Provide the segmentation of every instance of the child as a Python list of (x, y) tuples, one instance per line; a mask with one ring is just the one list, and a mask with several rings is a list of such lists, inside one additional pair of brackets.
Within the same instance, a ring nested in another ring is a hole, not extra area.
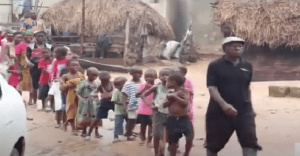
[(38, 99), (41, 100), (42, 100), (42, 110), (44, 110), (46, 106), (45, 99), (47, 98), (49, 89), (49, 85), (48, 83), (50, 79), (50, 76), (47, 70), (48, 66), (51, 65), (52, 59), (51, 61), (50, 52), (51, 54), (50, 49), (44, 48), (42, 52), (43, 54), (43, 58), (39, 61), (38, 65), (38, 69), (42, 70), (41, 71), (41, 75), (39, 81), (39, 95)]
[[(165, 130), (164, 126), (167, 120), (168, 114), (168, 110), (165, 108), (163, 108), (163, 103), (165, 102), (167, 93), (168, 91), (165, 86), (166, 86), (167, 77), (169, 76), (171, 72), (171, 68), (163, 68), (159, 73), (159, 78), (161, 82), (161, 83), (153, 87), (147, 91), (142, 95), (142, 99), (149, 105), (152, 105), (153, 115), (153, 125), (154, 149), (155, 155), (164, 155), (165, 134)], [(144, 97), (146, 97), (152, 93), (156, 94), (155, 95), (154, 104), (149, 101)]]
[[(48, 70), (50, 73), (51, 82), (59, 82), (60, 78), (60, 73), (63, 69), (67, 68), (67, 64), (68, 60), (66, 58), (67, 53), (68, 49), (64, 47), (61, 46), (54, 49), (55, 58), (53, 60)], [(54, 104), (54, 99), (52, 98), (50, 98), (51, 107), (53, 111), (55, 111)]]
[[(148, 105), (145, 101), (146, 100), (140, 100), (139, 105), (137, 112), (138, 114), (137, 119), (137, 123), (139, 123), (141, 124), (140, 131), (140, 135), (141, 141), (140, 145), (144, 145), (146, 138), (145, 133), (148, 125), (148, 134), (147, 147), (152, 147), (152, 143), (151, 145), (152, 139), (152, 104)], [(146, 83), (139, 85), (138, 89), (139, 91), (138, 96), (140, 95), (147, 90), (151, 88), (154, 84), (155, 79), (157, 79), (157, 72), (153, 69), (149, 69), (145, 72), (144, 76)], [(149, 102), (152, 103), (154, 98), (153, 94), (150, 94), (150, 95), (146, 97)]]
[(97, 105), (99, 101), (98, 94), (97, 96), (98, 91), (97, 90), (100, 85), (100, 82), (95, 80), (99, 77), (98, 76), (99, 72), (97, 68), (93, 67), (91, 67), (87, 69), (87, 73), (88, 79), (80, 82), (78, 86), (77, 87), (76, 92), (79, 99), (78, 114), (77, 113), (78, 122), (78, 126), (83, 127), (83, 132), (82, 136), (85, 137), (86, 142), (90, 140), (90, 136), (86, 136), (87, 132), (86, 131), (86, 127), (90, 126), (92, 122), (93, 118), (94, 120), (96, 116)]
[(169, 76), (166, 86), (168, 89), (172, 89), (175, 91), (172, 93), (167, 94), (167, 100), (164, 104), (164, 108), (168, 107), (169, 112), (169, 116), (166, 124), (166, 128), (168, 132), (169, 151), (170, 151), (171, 156), (176, 156), (176, 154), (178, 146), (178, 142), (182, 135), (185, 135), (186, 139), (186, 143), (184, 156), (189, 156), (189, 153), (192, 147), (193, 142), (194, 134), (192, 123), (189, 118), (188, 116), (189, 104), (189, 94), (186, 90), (182, 88), (185, 82), (185, 77), (180, 74), (176, 73)]
[(122, 99), (123, 99), (123, 95), (121, 91), (123, 87), (127, 80), (125, 77), (117, 77), (114, 81), (114, 86), (115, 88), (113, 92), (111, 101), (115, 104), (115, 110), (114, 108), (115, 116), (115, 124), (114, 135), (114, 139), (113, 143), (119, 142), (119, 135), (123, 135), (124, 134), (123, 129), (123, 123), (125, 119), (126, 121), (126, 116), (123, 110)]
[[(185, 78), (184, 88), (189, 92), (189, 108), (188, 115), (189, 117), (193, 124), (194, 120), (194, 113), (193, 104), (194, 92), (194, 88), (192, 83), (189, 79)], [(186, 77), (187, 72), (187, 68), (183, 66), (181, 66), (177, 67), (179, 68), (181, 74), (185, 77)]]
[[(58, 81), (54, 81), (56, 82), (53, 82), (51, 87), (48, 93), (48, 97), (45, 101), (46, 104), (50, 99), (54, 99), (55, 109), (57, 124), (55, 127), (56, 128), (64, 128), (61, 123), (62, 120), (64, 124), (65, 123), (64, 119), (65, 109), (65, 104), (62, 98), (62, 92), (60, 90), (60, 82)], [(60, 73), (60, 77), (61, 77), (69, 72), (68, 71), (67, 69), (63, 69)], [(61, 79), (60, 81), (62, 81)]]
[(66, 124), (69, 123), (71, 124), (72, 130), (72, 134), (74, 135), (78, 135), (76, 129), (75, 122), (78, 105), (78, 102), (76, 92), (76, 88), (79, 83), (83, 80), (85, 79), (83, 74), (78, 71), (79, 69), (79, 64), (78, 60), (73, 59), (69, 60), (67, 66), (69, 71), (70, 72), (62, 77), (63, 82), (61, 83), (60, 90), (67, 93), (67, 101), (66, 114), (67, 120)]
[(19, 84), (21, 77), (21, 72), (16, 64), (12, 64), (7, 70), (8, 73), (12, 73), (11, 74), (8, 80), (8, 84), (14, 87), (15, 88), (17, 88)]
[[(108, 117), (108, 114), (109, 110), (114, 110), (114, 105), (111, 101), (113, 89), (113, 84), (110, 80), (111, 77), (108, 71), (103, 71), (99, 73), (99, 78), (101, 82), (101, 84), (98, 88), (98, 90), (101, 94), (101, 99), (98, 107), (96, 119), (91, 126), (90, 130), (88, 135), (90, 136), (92, 131), (96, 124), (97, 124), (100, 126), (102, 126), (102, 119), (104, 119)], [(96, 131), (96, 138), (100, 138), (103, 136), (99, 134), (97, 130)]]
[(64, 47), (58, 47), (54, 50), (56, 61), (55, 61), (51, 72), (52, 76), (52, 80), (60, 79), (59, 78), (60, 73), (59, 75), (59, 73), (62, 69), (67, 68), (68, 59), (66, 59), (66, 54), (67, 56), (68, 49)]
[[(126, 127), (126, 131), (125, 136), (127, 136), (127, 140), (129, 141), (133, 141), (135, 139), (131, 138), (133, 129), (135, 125), (137, 117), (137, 113), (136, 111), (138, 107), (139, 98), (137, 97), (136, 96), (136, 95), (138, 91), (138, 86), (140, 85), (141, 81), (140, 79), (143, 73), (142, 69), (138, 67), (132, 67), (130, 70), (130, 75), (132, 76), (132, 80), (125, 83), (125, 84), (122, 90), (123, 95), (123, 99), (122, 101), (124, 112), (127, 112), (127, 117), (128, 119)], [(128, 106), (127, 103), (127, 99), (128, 101)]]

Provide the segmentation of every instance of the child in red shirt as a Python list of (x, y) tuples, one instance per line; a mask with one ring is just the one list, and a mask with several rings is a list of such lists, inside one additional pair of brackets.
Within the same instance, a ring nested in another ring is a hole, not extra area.
[(38, 99), (41, 100), (42, 100), (42, 110), (44, 110), (46, 106), (46, 104), (45, 102), (48, 95), (49, 89), (49, 85), (50, 75), (47, 70), (48, 68), (48, 66), (50, 66), (52, 61), (50, 55), (50, 49), (45, 48), (42, 50), (43, 58), (39, 61), (38, 68), (40, 71), (41, 69), (41, 75), (39, 81), (39, 95)]
[(21, 80), (21, 72), (18, 67), (18, 66), (14, 64), (10, 66), (7, 70), (8, 73), (11, 73), (11, 75), (8, 80), (8, 84), (14, 87), (15, 88), (17, 88)]

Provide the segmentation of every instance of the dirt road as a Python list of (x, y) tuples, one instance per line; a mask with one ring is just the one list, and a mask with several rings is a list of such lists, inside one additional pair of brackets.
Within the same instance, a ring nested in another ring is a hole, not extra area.
[[(26, 156), (33, 156), (37, 155), (50, 156), (94, 156), (98, 155), (111, 156), (139, 156), (137, 155), (149, 156), (153, 156), (152, 149), (138, 146), (138, 141), (132, 142), (121, 142), (116, 144), (112, 144), (113, 136), (113, 121), (107, 120), (104, 121), (104, 126), (100, 129), (100, 133), (105, 136), (101, 139), (92, 138), (91, 142), (85, 142), (80, 136), (71, 136), (70, 132), (65, 132), (55, 128), (54, 113), (37, 112), (34, 105), (27, 109), (29, 117), (33, 117), (34, 121), (28, 121), (28, 134), (26, 144)], [(259, 152), (259, 156), (294, 156), (295, 147), (295, 143), (300, 142), (300, 136), (299, 132), (300, 126), (300, 100), (295, 98), (274, 98), (268, 97), (268, 85), (273, 84), (281, 85), (300, 86), (300, 82), (293, 81), (287, 82), (256, 82), (252, 83), (252, 92), (254, 108), (257, 114), (256, 122), (257, 124), (257, 131), (259, 142), (263, 147), (263, 151)], [(208, 104), (209, 96), (206, 86), (206, 72), (208, 64), (211, 58), (207, 58), (196, 64), (189, 65), (187, 77), (193, 81), (195, 88), (195, 98), (194, 100), (196, 113), (195, 128), (195, 147), (192, 149), (191, 156), (205, 156), (205, 150), (203, 146), (205, 135), (204, 118)], [(234, 134), (227, 145), (219, 154), (221, 156), (241, 156), (241, 149)], [(181, 139), (180, 150), (184, 151), (184, 139)], [(122, 74), (112, 73), (113, 78)], [(154, 68), (158, 70), (162, 67), (154, 67)], [(147, 67), (153, 67), (151, 64)]]

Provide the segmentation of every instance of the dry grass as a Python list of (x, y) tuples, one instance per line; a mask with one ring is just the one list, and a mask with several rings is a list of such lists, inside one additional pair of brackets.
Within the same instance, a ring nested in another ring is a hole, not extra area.
[(224, 22), (228, 23), (231, 29), (235, 35), (241, 37), (254, 44), (258, 45), (262, 45), (267, 44), (271, 47), (275, 48), (279, 46), (300, 46), (300, 5), (299, 0), (232, 0), (218, 0), (213, 6), (213, 20), (219, 24)]
[[(85, 33), (84, 35), (90, 36), (103, 33), (123, 32), (124, 30), (127, 17), (126, 13), (129, 13), (130, 25), (131, 23), (130, 31), (132, 35), (137, 32), (141, 24), (144, 23), (144, 29), (149, 35), (153, 35), (158, 37), (162, 39), (174, 39), (174, 33), (167, 20), (161, 16), (158, 12), (153, 9), (139, 0), (86, 0), (86, 8), (85, 15), (86, 13)], [(41, 17), (49, 24), (53, 25), (57, 29), (63, 31), (75, 32), (76, 33), (81, 34), (82, 10), (82, 0), (65, 0), (53, 6), (43, 13)], [(143, 21), (142, 19), (143, 15), (145, 17)]]

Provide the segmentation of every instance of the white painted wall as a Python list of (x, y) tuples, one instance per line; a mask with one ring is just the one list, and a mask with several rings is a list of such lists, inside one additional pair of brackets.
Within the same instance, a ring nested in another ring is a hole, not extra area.
[[(0, 23), (4, 23), (11, 22), (11, 15), (10, 17), (11, 13), (11, 6), (7, 5), (0, 5)], [(0, 4), (11, 4), (11, 0), (0, 0)]]

